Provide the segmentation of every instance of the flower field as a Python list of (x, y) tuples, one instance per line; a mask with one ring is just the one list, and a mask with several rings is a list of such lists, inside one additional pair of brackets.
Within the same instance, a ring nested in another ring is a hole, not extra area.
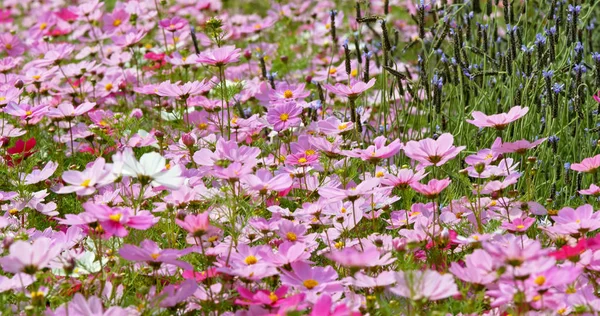
[(69, 0), (2, 1), (0, 15), (0, 315), (240, 315), (341, 316), (372, 315), (598, 315), (600, 311), (600, 113), (600, 1), (562, 0), (351, 0), (250, 0), (133, 0), (129, 1)]

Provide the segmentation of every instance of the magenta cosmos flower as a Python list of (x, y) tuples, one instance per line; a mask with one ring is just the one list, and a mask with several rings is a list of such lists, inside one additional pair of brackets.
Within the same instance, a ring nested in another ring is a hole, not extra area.
[(179, 17), (172, 17), (174, 18), (170, 18), (164, 19), (159, 22), (159, 26), (165, 29), (170, 32), (174, 32), (183, 28), (187, 25), (188, 21), (184, 19)]
[(433, 270), (427, 270), (423, 271), (403, 271), (397, 272), (395, 276), (398, 284), (394, 287), (390, 288), (390, 291), (396, 295), (408, 298), (414, 301), (423, 299), (432, 300), (438, 300), (450, 297), (459, 294), (457, 286), (451, 274), (441, 274)]
[(465, 146), (461, 146), (457, 147), (453, 146), (454, 137), (449, 133), (445, 133), (441, 135), (435, 140), (429, 138), (418, 141), (409, 141), (404, 147), (405, 154), (410, 158), (417, 161), (425, 166), (441, 166), (451, 159), (457, 156), (459, 152), (460, 152), (466, 148)]
[(579, 172), (594, 173), (595, 173), (600, 166), (600, 155), (596, 155), (596, 156), (583, 159), (580, 163), (575, 163), (571, 164), (571, 169)]
[(387, 253), (382, 256), (380, 251), (377, 248), (373, 247), (368, 248), (363, 251), (359, 251), (353, 247), (347, 247), (340, 251), (334, 251), (327, 254), (326, 257), (344, 267), (365, 267), (384, 266), (392, 263), (397, 260), (392, 257), (392, 253)]
[(106, 232), (107, 237), (111, 236), (124, 237), (128, 235), (127, 227), (134, 228), (140, 230), (145, 230), (153, 226), (157, 222), (157, 218), (153, 216), (147, 211), (142, 211), (133, 216), (131, 209), (118, 207), (112, 208), (106, 205), (95, 204), (91, 202), (87, 202), (82, 205), (86, 212), (90, 214), (96, 218), (104, 231)]
[(131, 261), (142, 261), (148, 263), (151, 267), (156, 268), (160, 267), (164, 263), (176, 266), (186, 270), (193, 270), (193, 266), (186, 262), (176, 259), (190, 252), (192, 250), (161, 249), (154, 241), (146, 239), (140, 243), (140, 247), (128, 244), (122, 246), (118, 253), (125, 259)]
[(526, 217), (525, 219), (519, 218), (515, 219), (511, 222), (503, 222), (501, 226), (501, 227), (510, 232), (525, 232), (535, 221), (535, 219), (530, 217)]
[(159, 84), (155, 93), (160, 96), (180, 98), (186, 99), (191, 96), (202, 94), (208, 92), (212, 88), (212, 84), (204, 80), (200, 82), (198, 81), (188, 82), (181, 84), (180, 82), (172, 83), (168, 80)]
[(346, 97), (351, 99), (355, 99), (361, 94), (370, 88), (374, 86), (376, 80), (373, 77), (369, 82), (365, 83), (361, 81), (357, 81), (353, 82), (350, 86), (343, 84), (338, 83), (333, 86), (329, 84), (325, 84), (324, 88), (333, 93), (340, 96)]
[(523, 116), (528, 113), (528, 107), (521, 108), (520, 106), (515, 106), (507, 113), (494, 114), (489, 116), (483, 113), (475, 110), (472, 114), (474, 120), (466, 120), (467, 122), (476, 126), (480, 128), (491, 127), (496, 129), (501, 130), (505, 129), (508, 124), (515, 121)]
[(492, 146), (492, 150), (496, 151), (498, 153), (510, 153), (525, 154), (528, 150), (536, 147), (540, 144), (544, 142), (547, 138), (543, 138), (530, 143), (529, 141), (524, 139), (514, 142), (505, 142), (498, 146)]
[(209, 65), (220, 67), (226, 64), (234, 63), (238, 61), (241, 55), (241, 49), (237, 48), (232, 45), (224, 46), (208, 51), (203, 52), (198, 56), (197, 61), (204, 64)]
[(280, 104), (269, 110), (267, 114), (267, 119), (268, 123), (272, 124), (275, 131), (282, 131), (290, 127), (298, 126), (301, 122), (300, 115), (302, 112), (302, 108), (297, 105), (298, 104), (291, 102), (293, 103), (286, 103)]

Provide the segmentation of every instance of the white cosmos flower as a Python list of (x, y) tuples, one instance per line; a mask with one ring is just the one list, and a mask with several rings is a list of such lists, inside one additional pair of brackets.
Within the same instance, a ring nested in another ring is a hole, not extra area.
[(121, 174), (124, 176), (128, 176), (140, 179), (141, 180), (150, 178), (149, 180), (152, 186), (162, 186), (174, 190), (180, 188), (184, 181), (184, 179), (181, 175), (182, 171), (178, 165), (172, 166), (166, 163), (166, 159), (158, 153), (154, 152), (143, 154), (138, 162), (133, 154), (133, 150), (124, 150), (122, 158), (122, 165)]

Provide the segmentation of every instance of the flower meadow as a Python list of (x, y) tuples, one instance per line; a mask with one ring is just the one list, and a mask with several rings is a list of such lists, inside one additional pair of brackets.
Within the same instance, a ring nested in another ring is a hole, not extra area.
[(0, 14), (0, 312), (4, 315), (315, 315), (597, 315), (600, 311), (600, 215), (600, 38), (596, 19), (600, 14), (600, 1), (562, 0), (467, 0), (463, 1), (371, 0), (345, 1), (338, 0), (242, 1), (227, 0), (33, 1), (3, 0)]

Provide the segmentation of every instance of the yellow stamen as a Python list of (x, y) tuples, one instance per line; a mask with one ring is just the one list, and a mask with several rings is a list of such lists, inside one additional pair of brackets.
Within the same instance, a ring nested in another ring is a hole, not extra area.
[(40, 30), (43, 30), (47, 28), (47, 23), (43, 22), (45, 23), (41, 23), (39, 27)]
[(276, 302), (278, 299), (277, 295), (275, 293), (271, 292), (270, 291), (269, 298), (272, 302)]
[(346, 129), (348, 127), (349, 123), (342, 123), (338, 125), (338, 130), (341, 130), (339, 131)]
[(307, 161), (307, 159), (303, 157), (301, 158), (300, 159), (299, 157), (298, 162), (302, 164), (302, 163), (306, 163)]
[(113, 21), (113, 26), (116, 27), (120, 26), (122, 22), (120, 19), (117, 19)]
[(284, 113), (280, 115), (280, 120), (284, 122), (288, 120), (289, 118), (289, 114), (285, 113)]
[(293, 92), (290, 90), (285, 90), (283, 96), (284, 94), (284, 98), (289, 99), (293, 97)]
[(250, 255), (246, 257), (244, 261), (247, 265), (252, 265), (257, 263), (258, 261), (258, 260), (255, 256), (251, 255)]
[(105, 90), (108, 91), (112, 90), (113, 86), (113, 84), (111, 83), (107, 83), (105, 86)]
[(120, 213), (115, 213), (117, 214), (113, 214), (109, 215), (109, 219), (116, 222), (119, 222), (122, 216), (122, 214)]
[(154, 253), (150, 254), (150, 256), (153, 260), (157, 260), (157, 258), (161, 255), (158, 253)]
[(308, 279), (304, 281), (303, 284), (309, 290), (314, 288), (320, 284), (315, 280), (313, 279)]
[(539, 286), (543, 285), (545, 283), (546, 279), (543, 275), (541, 275), (539, 276), (534, 279), (534, 283)]
[(289, 241), (293, 241), (292, 242), (297, 240), (297, 236), (296, 234), (292, 232), (288, 232), (286, 235), (286, 237)]
[(82, 187), (87, 187), (85, 188), (89, 187), (91, 180), (89, 179), (85, 179), (87, 180), (84, 180), (81, 184)]

